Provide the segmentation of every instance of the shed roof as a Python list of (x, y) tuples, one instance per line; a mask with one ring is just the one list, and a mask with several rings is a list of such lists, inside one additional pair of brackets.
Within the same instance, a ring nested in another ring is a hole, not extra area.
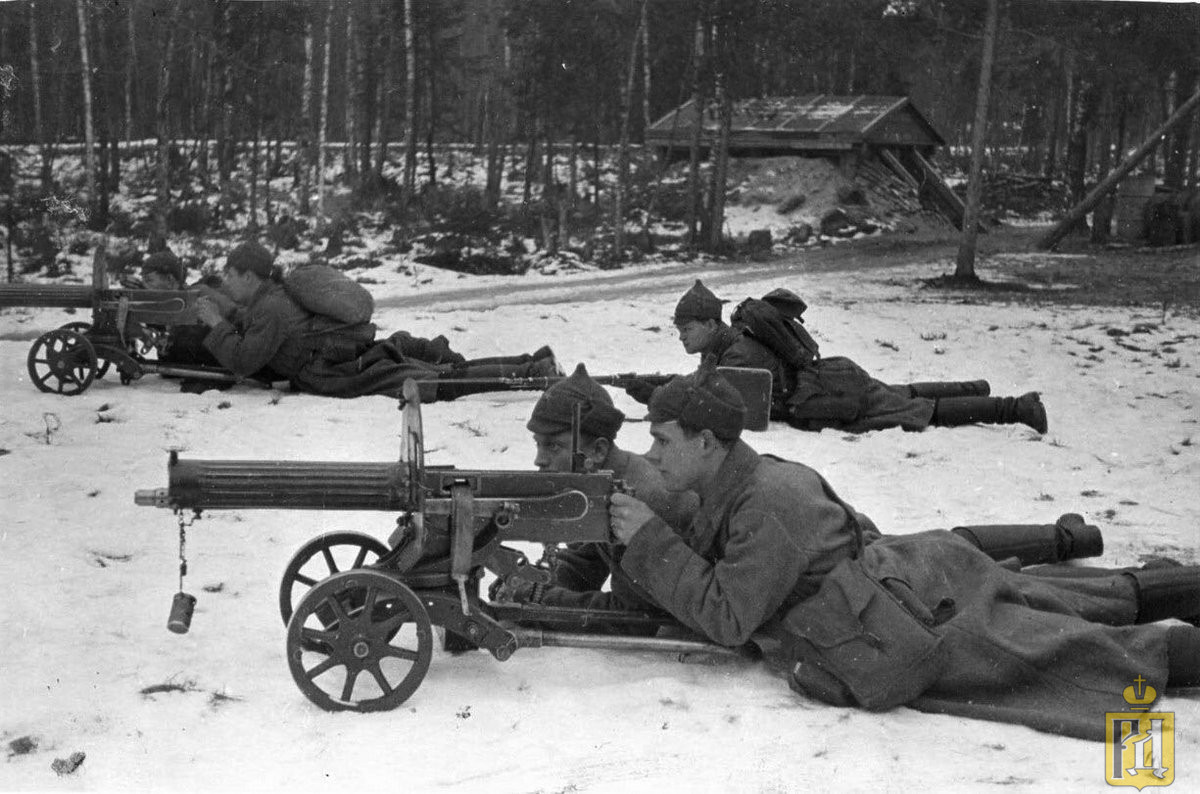
[[(848, 149), (860, 143), (924, 146), (943, 146), (946, 141), (907, 97), (874, 95), (842, 96), (821, 94), (741, 100), (734, 104), (730, 148), (769, 148), (833, 150)], [(684, 146), (692, 140), (698, 116), (694, 101), (688, 101), (653, 124), (646, 130), (646, 142), (651, 145)], [(703, 112), (703, 137), (708, 138), (716, 133), (720, 125), (715, 108), (710, 105)]]

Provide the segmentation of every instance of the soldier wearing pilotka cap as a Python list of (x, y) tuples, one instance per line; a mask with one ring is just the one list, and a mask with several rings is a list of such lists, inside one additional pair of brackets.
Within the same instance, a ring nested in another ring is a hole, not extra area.
[(686, 626), (717, 643), (734, 647), (753, 639), (799, 692), (828, 703), (879, 710), (905, 704), (921, 710), (1024, 724), (1037, 729), (1096, 740), (1104, 739), (1103, 719), (1128, 683), (1141, 674), (1157, 689), (1200, 685), (1200, 629), (1190, 625), (1138, 625), (1170, 618), (1200, 621), (1200, 566), (1182, 566), (1103, 572), (1077, 577), (1037, 576), (1003, 567), (959, 535), (942, 529), (900, 536), (881, 535), (870, 520), (844, 502), (818, 473), (805, 465), (758, 454), (740, 439), (743, 410), (738, 393), (716, 373), (702, 370), (657, 388), (649, 401), (653, 445), (645, 457), (658, 468), (668, 489), (697, 491), (701, 504), (689, 528), (674, 531), (634, 497), (616, 493), (611, 500), (612, 533), (626, 548), (619, 564), (630, 580)]

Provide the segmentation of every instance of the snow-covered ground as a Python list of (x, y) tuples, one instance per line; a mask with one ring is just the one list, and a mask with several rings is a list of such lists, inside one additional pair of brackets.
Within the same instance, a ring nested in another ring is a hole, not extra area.
[[(302, 696), (288, 673), (276, 593), (280, 575), (295, 549), (321, 531), (352, 528), (386, 539), (395, 517), (384, 513), (212, 512), (187, 530), (188, 590), (199, 598), (190, 634), (171, 634), (164, 625), (177, 583), (177, 526), (170, 512), (133, 505), (134, 490), (166, 486), (167, 450), (198, 458), (382, 461), (396, 458), (400, 418), (395, 402), (381, 396), (345, 401), (244, 387), (192, 396), (154, 375), (126, 387), (107, 377), (76, 398), (44, 395), (30, 385), (24, 359), (36, 334), (86, 316), (53, 310), (0, 311), (0, 654), (0, 789), (101, 790), (723, 791), (1106, 790), (1103, 745), (997, 724), (898, 710), (880, 714), (832, 708), (801, 698), (759, 664), (690, 665), (650, 653), (571, 649), (521, 650), (503, 664), (480, 652), (453, 657), (437, 649), (425, 683), (399, 709), (377, 714), (323, 713)], [(1126, 565), (1162, 553), (1195, 564), (1200, 546), (1200, 361), (1197, 318), (1132, 309), (976, 304), (929, 296), (916, 283), (946, 268), (930, 263), (898, 269), (742, 277), (734, 264), (479, 279), (425, 268), (398, 274), (392, 265), (369, 270), (381, 329), (446, 336), (468, 357), (520, 352), (551, 343), (566, 369), (581, 361), (594, 373), (686, 370), (689, 365), (670, 324), (673, 303), (697, 276), (734, 301), (785, 285), (809, 301), (808, 322), (827, 353), (849, 355), (885, 381), (988, 378), (996, 395), (1041, 390), (1051, 421), (1045, 437), (1022, 426), (979, 426), (923, 432), (803, 433), (778, 424), (747, 439), (756, 449), (807, 462), (888, 532), (904, 533), (965, 523), (1050, 522), (1063, 512), (1079, 512), (1105, 531), (1104, 565)], [(428, 463), (491, 468), (531, 468), (534, 448), (523, 425), (537, 395), (499, 392), (424, 407)], [(1175, 790), (1200, 790), (1200, 699), (1194, 694), (1165, 694), (1157, 707), (1176, 713)], [(634, 421), (623, 429), (618, 442), (637, 452), (649, 447), (648, 425)], [(79, 751), (87, 758), (73, 774), (58, 777), (50, 765)], [(616, 404), (636, 419), (645, 409), (614, 390)]]

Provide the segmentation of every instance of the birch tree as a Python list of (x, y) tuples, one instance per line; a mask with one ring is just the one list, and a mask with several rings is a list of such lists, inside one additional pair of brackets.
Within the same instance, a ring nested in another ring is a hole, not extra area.
[(617, 183), (615, 193), (613, 215), (614, 243), (614, 257), (618, 262), (624, 258), (625, 199), (630, 178), (629, 163), (630, 131), (638, 49), (641, 42), (642, 25), (645, 20), (645, 7), (648, 0), (643, 0), (642, 7), (637, 27), (632, 38), (627, 64), (626, 77), (622, 91), (622, 107), (621, 126), (618, 156)]
[(405, 204), (410, 201), (415, 191), (415, 181), (417, 161), (416, 144), (416, 129), (417, 87), (415, 38), (413, 6), (414, 0), (403, 0), (405, 63), (406, 67), (405, 84), (405, 155), (403, 177), (403, 192)]
[(302, 84), (299, 138), (299, 163), (297, 204), (299, 213), (306, 216), (310, 213), (310, 179), (312, 163), (311, 119), (310, 121), (313, 80), (314, 35), (312, 14), (308, 14), (305, 22), (304, 43), (305, 60)]
[(76, 8), (78, 23), (82, 90), (84, 107), (86, 187), (86, 205), (90, 214), (97, 195), (96, 183), (95, 142), (95, 133), (93, 116), (91, 70), (89, 59), (89, 41), (87, 0), (76, 0)]
[(168, 230), (168, 216), (170, 205), (170, 158), (171, 134), (169, 122), (168, 98), (170, 94), (171, 66), (174, 50), (177, 16), (175, 2), (170, 2), (165, 9), (165, 21), (166, 36), (162, 55), (155, 103), (157, 151), (156, 181), (155, 231), (148, 247), (152, 251), (162, 250), (166, 245)]
[(132, 144), (134, 88), (134, 80), (136, 64), (136, 28), (133, 3), (128, 3), (126, 7), (127, 45), (124, 91), (124, 106), (125, 116), (124, 129), (127, 148), (131, 148)]
[(322, 72), (318, 134), (317, 161), (317, 201), (318, 229), (323, 228), (325, 221), (325, 181), (330, 75), (332, 32), (335, 0), (329, 0), (324, 26)]
[(49, 192), (52, 188), (52, 150), (46, 140), (43, 122), (43, 111), (41, 89), (41, 75), (39, 55), (39, 38), (37, 5), (35, 1), (30, 0), (30, 49), (31, 81), (34, 121), (34, 137), (40, 150), (41, 162), (39, 173), (39, 179), (43, 192)]

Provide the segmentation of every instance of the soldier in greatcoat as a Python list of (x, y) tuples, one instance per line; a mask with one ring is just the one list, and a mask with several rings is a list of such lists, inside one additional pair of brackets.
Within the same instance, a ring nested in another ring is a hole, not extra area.
[(297, 390), (338, 397), (352, 397), (370, 394), (398, 395), (406, 378), (418, 379), (424, 403), (497, 388), (478, 379), (555, 376), (561, 374), (548, 346), (531, 355), (470, 360), (454, 355), (442, 337), (423, 341), (402, 332), (375, 343), (375, 326), (368, 322), (349, 325), (333, 318), (309, 312), (287, 294), (272, 254), (255, 241), (237, 246), (228, 256), (224, 274), (224, 289), (237, 305), (220, 306), (213, 298), (201, 297), (197, 302), (197, 316), (209, 329), (203, 344), (225, 368), (240, 376), (289, 381)]
[(758, 454), (740, 439), (745, 408), (738, 393), (718, 374), (704, 370), (656, 388), (649, 403), (653, 445), (645, 458), (658, 468), (669, 491), (696, 491), (701, 504), (688, 528), (675, 530), (635, 497), (615, 493), (611, 506), (613, 533), (626, 546), (619, 565), (629, 579), (686, 626), (719, 644), (734, 646), (754, 639), (785, 672), (793, 689), (830, 703), (882, 710), (905, 703), (917, 709), (1012, 722), (1087, 739), (1103, 739), (1103, 713), (1124, 707), (1120, 693), (1139, 675), (1156, 688), (1200, 686), (1200, 630), (1193, 625), (1146, 625), (1166, 618), (1200, 621), (1200, 566), (1139, 569), (1081, 578), (1032, 577), (1003, 567), (956, 534), (940, 530), (900, 536), (881, 535), (872, 523), (842, 500), (819, 474), (805, 465)]
[[(1001, 424), (1023, 423), (1040, 433), (1047, 432), (1046, 411), (1036, 391), (1016, 397), (991, 397), (987, 381), (937, 382), (889, 385), (872, 377), (848, 357), (814, 357), (800, 366), (792, 366), (782, 360), (772, 349), (740, 328), (723, 323), (721, 306), (725, 303), (698, 280), (675, 305), (674, 320), (684, 351), (720, 366), (764, 368), (772, 372), (772, 417), (806, 430), (834, 428), (854, 433), (896, 427), (915, 432), (932, 425), (948, 427), (976, 423)], [(644, 403), (651, 389), (646, 384), (636, 384), (627, 391)]]

